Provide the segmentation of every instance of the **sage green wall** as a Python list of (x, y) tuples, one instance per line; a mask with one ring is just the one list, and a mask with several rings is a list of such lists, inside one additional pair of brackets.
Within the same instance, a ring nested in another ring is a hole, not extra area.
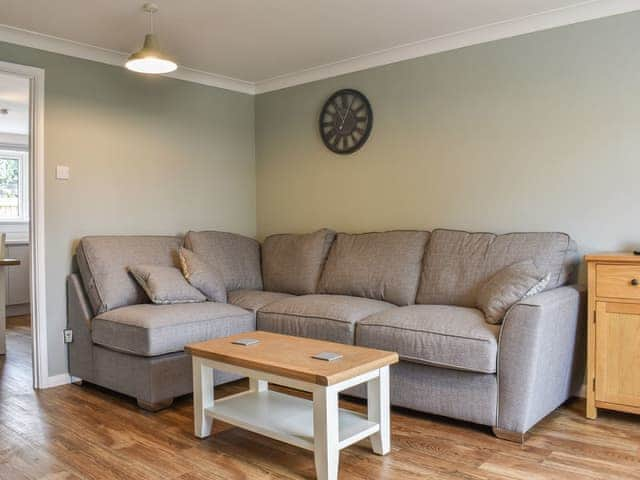
[[(640, 243), (639, 209), (635, 196), (640, 175), (640, 54), (640, 12), (451, 51), (253, 97), (167, 78), (149, 78), (115, 67), (0, 42), (0, 60), (45, 68), (46, 245), (49, 375), (66, 372), (66, 355), (61, 332), (66, 323), (65, 284), (75, 243), (85, 234), (176, 234), (191, 229), (217, 228), (262, 237), (274, 232), (302, 232), (325, 226), (345, 231), (446, 227), (501, 232), (515, 230), (561, 230), (572, 234), (584, 251), (626, 248)], [(331, 154), (322, 144), (315, 124), (323, 101), (335, 90), (346, 87), (358, 88), (369, 96), (375, 115), (372, 137), (361, 151), (346, 157)], [(71, 180), (55, 181), (55, 165), (71, 166)]]
[[(617, 249), (640, 245), (640, 208), (638, 201), (640, 170), (640, 13), (633, 13), (465, 48), (260, 95), (256, 103), (257, 221), (259, 238), (275, 232), (302, 232), (325, 226), (351, 232), (400, 228), (424, 228), (445, 227), (496, 232), (541, 230), (566, 231), (576, 239), (583, 251)], [(362, 150), (350, 156), (333, 155), (323, 146), (317, 130), (317, 118), (323, 102), (334, 90), (347, 87), (359, 89), (369, 97), (375, 114), (372, 135)]]
[[(62, 341), (62, 331), (66, 323), (65, 277), (71, 269), (72, 250), (79, 238), (88, 234), (178, 234), (190, 229), (222, 229), (250, 235), (255, 235), (254, 100), (252, 96), (167, 78), (151, 78), (138, 75), (121, 68), (8, 44), (0, 43), (0, 60), (45, 68), (46, 253), (49, 375), (67, 372), (66, 350)], [(59, 164), (70, 166), (70, 181), (55, 180), (55, 167)]]

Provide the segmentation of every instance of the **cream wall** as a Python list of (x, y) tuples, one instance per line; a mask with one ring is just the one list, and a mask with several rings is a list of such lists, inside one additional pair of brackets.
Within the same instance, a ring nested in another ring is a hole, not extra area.
[[(471, 47), (390, 65), (258, 96), (256, 102), (257, 222), (259, 238), (277, 232), (303, 232), (326, 226), (349, 232), (403, 228), (445, 227), (496, 232), (519, 231), (566, 231), (574, 237), (583, 251), (640, 248), (640, 202), (638, 198), (640, 170), (640, 13), (633, 13)], [(373, 107), (374, 123), (371, 138), (361, 151), (349, 156), (334, 155), (323, 146), (317, 127), (317, 117), (324, 101), (335, 90), (348, 87), (359, 89), (367, 95)]]
[[(66, 372), (66, 349), (62, 341), (62, 331), (66, 324), (66, 302), (65, 279), (71, 268), (72, 251), (79, 237), (90, 234), (178, 234), (190, 229), (222, 229), (250, 235), (255, 235), (254, 100), (251, 96), (166, 78), (151, 78), (138, 75), (121, 68), (6, 44), (0, 42), (0, 60), (45, 68), (46, 268), (49, 374), (54, 375)], [(59, 164), (70, 166), (70, 181), (55, 180), (55, 167)]]

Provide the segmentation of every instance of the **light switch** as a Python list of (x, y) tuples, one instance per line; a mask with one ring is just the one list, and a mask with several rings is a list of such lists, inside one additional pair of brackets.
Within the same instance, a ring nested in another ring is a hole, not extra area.
[(70, 175), (69, 171), (69, 167), (64, 165), (58, 165), (56, 168), (56, 179), (62, 180), (66, 180), (69, 179), (69, 175)]

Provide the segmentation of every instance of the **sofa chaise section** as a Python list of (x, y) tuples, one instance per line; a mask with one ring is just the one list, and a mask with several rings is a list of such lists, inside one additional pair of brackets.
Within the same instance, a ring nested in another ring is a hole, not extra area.
[[(69, 346), (69, 367), (71, 376), (135, 397), (142, 408), (156, 410), (170, 405), (174, 397), (190, 393), (192, 389), (191, 360), (182, 349), (188, 343), (255, 330), (255, 314), (234, 305), (209, 302), (160, 305), (150, 304), (145, 294), (127, 271), (128, 266), (139, 264), (175, 266), (177, 250), (182, 244), (182, 239), (175, 237), (153, 236), (111, 236), (107, 237), (86, 237), (81, 240), (77, 252), (77, 258), (80, 274), (71, 274), (68, 279), (68, 324), (74, 333), (74, 340)], [(218, 385), (238, 378), (220, 371), (214, 378)]]

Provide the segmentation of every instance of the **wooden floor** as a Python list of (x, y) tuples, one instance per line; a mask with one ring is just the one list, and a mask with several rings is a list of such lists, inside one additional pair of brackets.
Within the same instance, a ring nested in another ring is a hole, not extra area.
[[(96, 387), (71, 385), (35, 392), (31, 388), (30, 345), (29, 330), (23, 319), (8, 330), (8, 355), (0, 360), (0, 479), (169, 479), (192, 480), (217, 479), (314, 479), (313, 457), (310, 453), (216, 421), (212, 438), (199, 440), (192, 435), (192, 403), (190, 397), (180, 398), (171, 409), (154, 414), (139, 411), (134, 400)], [(640, 479), (640, 417), (604, 412), (595, 423), (583, 417), (584, 401), (576, 400), (557, 411), (535, 428), (529, 441), (523, 446), (496, 439), (486, 428), (394, 408), (392, 419), (392, 453), (384, 458), (372, 455), (366, 440), (341, 452), (340, 479), (529, 479)], [(247, 387), (243, 381), (216, 389), (216, 395), (230, 394)], [(343, 406), (363, 410), (363, 403), (342, 401)]]

